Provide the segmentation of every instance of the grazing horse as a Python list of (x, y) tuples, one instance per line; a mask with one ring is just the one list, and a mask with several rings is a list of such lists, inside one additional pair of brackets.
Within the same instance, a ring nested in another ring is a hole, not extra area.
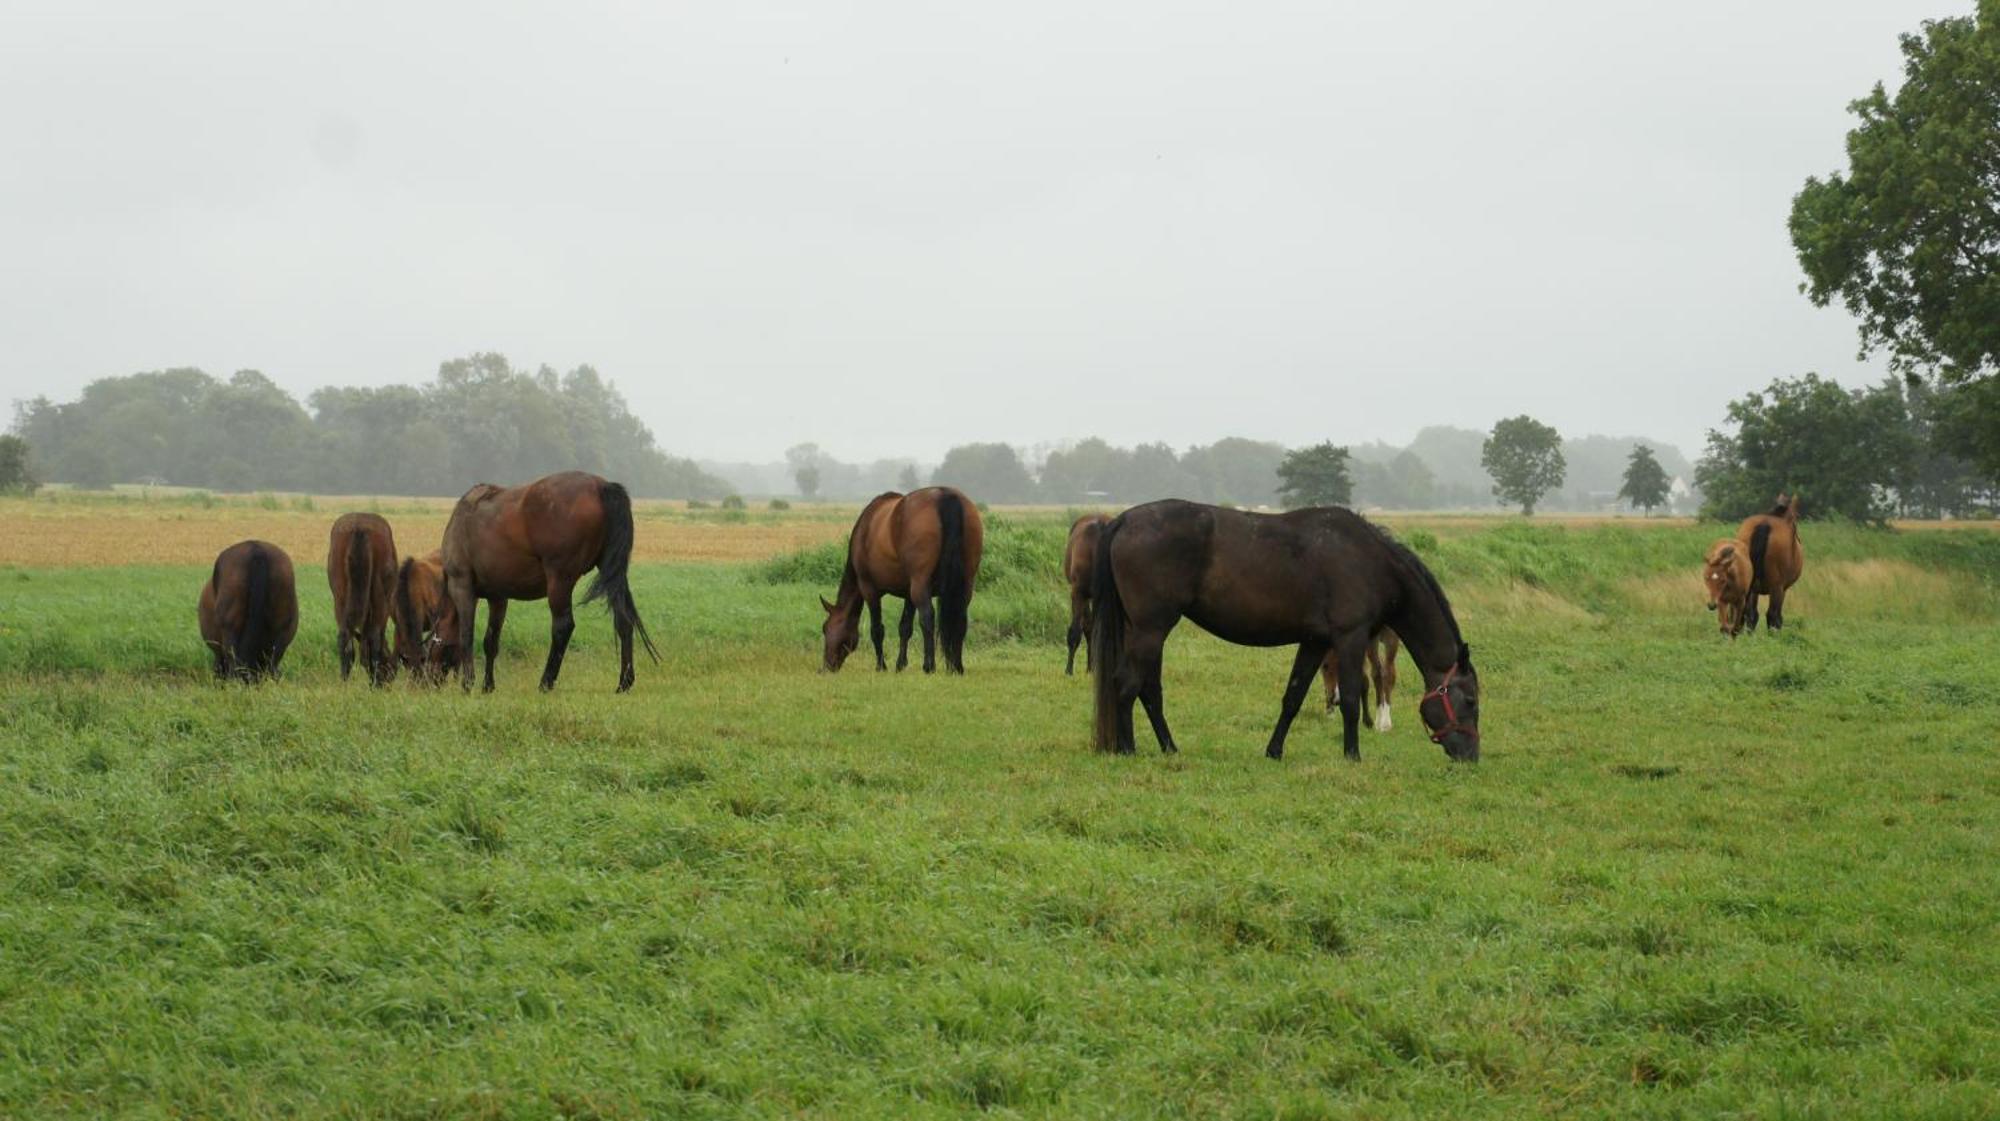
[[(1102, 527), (1111, 521), (1111, 515), (1101, 514), (1082, 515), (1072, 524), (1064, 555), (1063, 570), (1070, 592), (1071, 619), (1067, 635), (1068, 656), (1065, 673), (1073, 676), (1075, 654), (1080, 642), (1086, 638), (1091, 624), (1091, 585), (1098, 538)], [(1092, 663), (1090, 649), (1086, 647), (1087, 672)]]
[(553, 690), (575, 625), (572, 604), (573, 587), (586, 571), (597, 570), (582, 602), (606, 599), (620, 646), (621, 667), (617, 691), (628, 691), (634, 682), (633, 635), (635, 628), (655, 663), (659, 658), (633, 601), (627, 577), (635, 530), (627, 489), (595, 475), (570, 470), (510, 489), (481, 483), (461, 496), (444, 531), (442, 558), (447, 590), (458, 624), (458, 662), (463, 690), (470, 691), (473, 674), (472, 643), (478, 599), (486, 600), (489, 612), (484, 643), (484, 692), (494, 689), (493, 673), (508, 601), (548, 598), (552, 622), (552, 638), (540, 688)]
[(1717, 612), (1720, 632), (1733, 638), (1742, 630), (1753, 581), (1753, 567), (1748, 553), (1736, 539), (1726, 538), (1715, 542), (1707, 553), (1703, 571), (1703, 580), (1709, 610)]
[(1379, 528), (1345, 508), (1308, 508), (1272, 516), (1177, 500), (1162, 500), (1130, 509), (1102, 530), (1094, 574), (1095, 740), (1098, 749), (1133, 752), (1133, 702), (1141, 700), (1163, 753), (1176, 750), (1163, 710), (1161, 662), (1164, 640), (1183, 616), (1226, 641), (1253, 646), (1298, 645), (1279, 717), (1265, 750), (1270, 759), (1281, 758), (1286, 735), (1313, 677), (1331, 651), (1337, 658), (1345, 756), (1359, 759), (1358, 731), (1365, 652), (1372, 636), (1388, 626), (1406, 643), (1427, 687), (1418, 709), (1434, 740), (1453, 760), (1478, 760), (1478, 676), (1443, 591), (1416, 555)]
[(372, 685), (384, 685), (393, 677), (394, 667), (384, 639), (396, 572), (396, 551), (392, 531), (386, 520), (373, 513), (348, 513), (333, 524), (326, 570), (332, 593), (337, 630), (337, 647), (342, 681), (349, 679), (358, 643)]
[(883, 650), (884, 633), (880, 604), (885, 594), (906, 600), (899, 624), (900, 646), (896, 670), (907, 667), (913, 615), (922, 622), (924, 673), (935, 672), (937, 644), (941, 643), (948, 672), (963, 674), (963, 647), (983, 544), (983, 522), (974, 501), (953, 487), (928, 487), (904, 495), (887, 491), (866, 505), (852, 531), (845, 565), (835, 603), (820, 599), (826, 615), (823, 625), (825, 671), (837, 672), (858, 644), (860, 609), (867, 607), (878, 672), (887, 668)]
[(1735, 538), (1748, 551), (1751, 568), (1751, 581), (1745, 601), (1744, 622), (1753, 633), (1759, 623), (1758, 596), (1769, 596), (1768, 619), (1770, 629), (1776, 631), (1783, 627), (1783, 605), (1788, 592), (1800, 576), (1803, 566), (1803, 548), (1797, 532), (1800, 504), (1795, 497), (1780, 493), (1769, 512), (1745, 519), (1739, 526)]
[[(1384, 629), (1374, 636), (1367, 648), (1368, 675), (1363, 678), (1363, 692), (1360, 699), (1363, 721), (1379, 732), (1386, 733), (1393, 728), (1391, 702), (1396, 680), (1396, 659), (1402, 645), (1394, 632)], [(1341, 695), (1339, 686), (1338, 657), (1330, 652), (1321, 667), (1326, 699), (1325, 705), (1328, 715), (1338, 710)], [(1366, 689), (1369, 680), (1374, 683), (1377, 702), (1371, 714)]]
[(226, 548), (215, 560), (210, 580), (203, 584), (198, 601), (199, 630), (213, 657), (216, 678), (237, 677), (247, 682), (278, 674), (281, 661), (296, 632), (298, 619), (294, 569), (288, 554), (272, 543), (249, 539)]
[(445, 586), (442, 551), (435, 550), (423, 558), (406, 557), (397, 572), (394, 605), (396, 660), (417, 679), (436, 685), (457, 666), (459, 642), (456, 613)]

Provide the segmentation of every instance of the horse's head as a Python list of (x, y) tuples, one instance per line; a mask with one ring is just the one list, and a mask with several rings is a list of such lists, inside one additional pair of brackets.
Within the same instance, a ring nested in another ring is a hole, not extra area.
[(402, 668), (419, 680), (435, 683), (456, 667), (458, 656), (458, 628), (455, 607), (446, 592), (441, 568), (427, 561), (407, 557), (398, 572), (394, 601), (396, 624), (395, 655)]
[(819, 599), (827, 615), (823, 625), (824, 649), (824, 669), (828, 672), (838, 672), (847, 657), (859, 646), (859, 603), (850, 611), (825, 600), (823, 596)]
[(1478, 705), (1479, 689), (1477, 674), (1470, 659), (1469, 647), (1461, 643), (1455, 664), (1442, 674), (1419, 701), (1419, 712), (1434, 742), (1442, 746), (1452, 761), (1477, 762), (1479, 757)]

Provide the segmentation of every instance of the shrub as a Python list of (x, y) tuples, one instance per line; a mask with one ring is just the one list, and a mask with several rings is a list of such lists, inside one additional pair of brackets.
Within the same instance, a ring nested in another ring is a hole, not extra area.
[(722, 499), (720, 505), (723, 510), (743, 510), (747, 508), (746, 501), (738, 494), (729, 494)]
[(769, 509), (775, 511), (784, 511), (792, 509), (791, 504), (785, 499), (773, 497), (769, 503)]

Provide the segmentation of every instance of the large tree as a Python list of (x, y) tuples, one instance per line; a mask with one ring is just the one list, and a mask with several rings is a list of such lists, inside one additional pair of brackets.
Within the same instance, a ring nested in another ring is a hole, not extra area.
[(1555, 429), (1524, 414), (1497, 422), (1482, 447), (1481, 463), (1493, 480), (1492, 493), (1504, 504), (1521, 506), (1523, 515), (1531, 515), (1541, 496), (1562, 485), (1566, 470), (1561, 438)]
[(1809, 374), (1799, 379), (1776, 379), (1765, 390), (1747, 395), (1727, 407), (1735, 432), (1709, 431), (1707, 453), (1697, 467), (1697, 478), (1705, 498), (1703, 515), (1733, 520), (1763, 510), (1780, 491), (1799, 495), (1805, 517), (1841, 516), (1856, 520), (1878, 521), (1889, 513), (1889, 491), (1906, 472), (1915, 448), (1905, 405), (1894, 384), (1849, 392), (1833, 381)]
[(19, 491), (32, 492), (38, 486), (30, 465), (30, 449), (28, 443), (17, 435), (0, 435), (0, 493)]
[(1287, 508), (1314, 506), (1348, 505), (1352, 499), (1353, 484), (1348, 467), (1349, 450), (1327, 442), (1287, 452), (1276, 471), (1280, 483), (1277, 489), (1278, 496)]
[(1628, 502), (1636, 509), (1642, 509), (1649, 514), (1655, 508), (1666, 504), (1670, 494), (1671, 482), (1662, 466), (1650, 448), (1641, 443), (1632, 447), (1618, 497)]
[(977, 443), (952, 447), (933, 475), (932, 484), (958, 487), (979, 503), (1026, 503), (1034, 500), (1035, 484), (1013, 447), (1003, 443)]
[(1976, 16), (1926, 21), (1918, 34), (1903, 35), (1904, 81), (1892, 96), (1879, 84), (1848, 108), (1860, 121), (1847, 137), (1848, 170), (1809, 179), (1793, 201), (1789, 229), (1814, 303), (1823, 306), (1837, 299), (1858, 319), (1862, 352), (1886, 351), (1895, 370), (1911, 377), (1935, 373), (1945, 386), (1981, 387), (1948, 407), (1969, 414), (1964, 424), (1945, 424), (1939, 431), (1991, 470), (2000, 469), (2000, 446), (1980, 436), (2000, 428), (2000, 396), (1990, 388), (2000, 364), (2000, 0), (1980, 0)]

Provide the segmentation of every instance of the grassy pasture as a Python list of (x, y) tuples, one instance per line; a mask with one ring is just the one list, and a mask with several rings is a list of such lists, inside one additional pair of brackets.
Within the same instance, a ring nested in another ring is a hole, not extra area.
[[(297, 551), (304, 622), (283, 682), (251, 690), (207, 684), (192, 612), (207, 562), (0, 565), (0, 1040), (0, 1115), (554, 1117), (943, 1115), (1273, 1117), (1990, 1117), (2000, 1112), (2000, 535), (1807, 527), (1808, 564), (1786, 635), (1722, 640), (1701, 605), (1693, 565), (1715, 528), (1429, 519), (1405, 527), (1452, 594), (1483, 671), (1485, 763), (1455, 769), (1421, 735), (1407, 687), (1391, 734), (1366, 734), (1360, 766), (1342, 763), (1332, 721), (1301, 719), (1282, 765), (1261, 758), (1290, 652), (1231, 648), (1184, 627), (1168, 645), (1166, 701), (1184, 752), (1116, 760), (1088, 752), (1088, 683), (1061, 677), (1060, 515), (996, 513), (964, 679), (817, 672), (817, 594), (830, 591), (844, 515), (811, 511), (722, 522), (664, 508), (643, 519), (635, 595), (667, 657), (618, 698), (609, 623), (585, 613), (558, 693), (534, 692), (547, 629), (540, 604), (516, 605), (494, 696), (339, 684), (318, 549)], [(324, 530), (335, 507), (191, 512), (186, 535), (209, 555), (267, 514)], [(111, 513), (32, 528), (75, 554)], [(726, 562), (675, 553), (699, 533)], [(7, 541), (27, 514), (0, 508)]]

